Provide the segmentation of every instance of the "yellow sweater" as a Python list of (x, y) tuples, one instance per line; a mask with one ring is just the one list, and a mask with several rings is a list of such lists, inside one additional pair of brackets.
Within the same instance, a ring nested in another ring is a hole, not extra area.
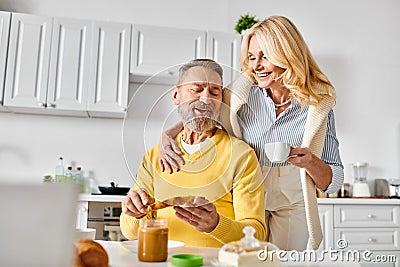
[[(217, 131), (207, 144), (193, 154), (189, 155), (181, 148), (186, 163), (179, 172), (169, 173), (161, 171), (158, 164), (159, 146), (155, 146), (147, 152), (142, 161), (134, 188), (145, 188), (155, 199), (160, 201), (177, 196), (203, 196), (214, 204), (220, 216), (219, 222), (215, 229), (209, 233), (200, 232), (190, 225), (177, 218), (172, 207), (166, 208), (158, 211), (157, 218), (164, 218), (168, 219), (169, 239), (181, 241), (190, 246), (200, 246), (219, 247), (228, 242), (238, 240), (243, 237), (242, 229), (246, 226), (253, 226), (256, 231), (255, 237), (261, 240), (265, 240), (266, 228), (264, 217), (264, 205), (263, 182), (257, 158), (253, 150), (245, 143), (221, 130)], [(136, 239), (139, 220), (122, 213), (120, 219), (121, 230), (128, 239)], [(177, 144), (180, 146), (181, 133), (177, 138)], [(145, 218), (151, 218), (148, 213)]]

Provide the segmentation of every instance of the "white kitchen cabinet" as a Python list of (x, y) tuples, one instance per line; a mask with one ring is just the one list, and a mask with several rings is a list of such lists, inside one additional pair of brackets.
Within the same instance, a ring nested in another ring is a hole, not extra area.
[(221, 64), (223, 68), (224, 76), (223, 74), (224, 85), (230, 84), (237, 76), (240, 72), (240, 57), (241, 39), (240, 35), (232, 33), (222, 32), (216, 32), (208, 31), (207, 36), (206, 57), (214, 60)]
[(48, 109), (47, 114), (61, 114), (68, 115), (87, 116), (87, 106), (89, 86), (90, 64), (90, 54), (92, 46), (92, 21), (58, 18), (54, 18), (50, 62), (49, 78), (46, 105)]
[(6, 111), (6, 110), (3, 105), (3, 96), (5, 81), (6, 62), (8, 47), (9, 31), (11, 14), (8, 12), (1, 12), (0, 10), (0, 111)]
[(322, 229), (323, 233), (324, 233), (323, 238), (323, 240), (317, 252), (321, 252), (322, 250), (326, 250), (334, 247), (333, 244), (333, 213), (334, 215), (333, 205), (322, 205), (324, 206), (319, 206), (319, 216)]
[(131, 24), (106, 22), (94, 22), (94, 40), (93, 55), (91, 65), (92, 67), (90, 79), (90, 85), (88, 107), (89, 116), (94, 117), (124, 117), (127, 108), (128, 100), (129, 76), (129, 69), (131, 30)]
[(149, 82), (161, 82), (173, 84), (177, 82), (178, 70), (181, 65), (194, 58), (202, 58), (206, 56), (206, 31), (182, 29), (155, 26), (139, 25), (133, 25), (131, 62), (130, 71), (133, 75), (133, 81), (142, 82), (150, 77)]
[(58, 114), (78, 116), (88, 116), (86, 111), (89, 74), (89, 56), (91, 41), (91, 25), (89, 21), (68, 19), (44, 17), (33, 15), (12, 13), (9, 50), (7, 67), (6, 82), (4, 105), (9, 109), (15, 112), (49, 114)]
[(190, 60), (197, 58), (209, 58), (213, 59), (222, 65), (224, 72), (224, 85), (229, 84), (236, 76), (240, 70), (239, 62), (241, 41), (240, 36), (234, 33), (192, 30), (141, 25), (134, 25), (132, 38), (131, 72), (133, 75), (133, 81), (142, 82), (148, 79), (148, 82), (174, 84), (177, 80), (179, 67)]
[(100, 22), (62, 18), (53, 18), (24, 14), (12, 13), (6, 80), (4, 103), (5, 107), (15, 112), (76, 116), (123, 117), (127, 108), (128, 96), (131, 25), (122, 23)]
[(335, 226), (340, 227), (371, 227), (369, 226), (378, 227), (400, 227), (400, 206), (384, 205), (335, 205)]
[[(323, 248), (321, 247), (319, 251), (330, 247), (335, 250), (347, 251), (357, 251), (362, 252), (368, 249), (372, 253), (369, 257), (372, 261), (361, 260), (361, 266), (385, 266), (400, 267), (400, 201), (388, 199), (346, 199), (318, 199), (320, 216), (324, 235)], [(346, 244), (341, 248), (337, 247), (340, 239), (341, 245)], [(328, 239), (332, 240), (331, 244), (327, 243)], [(333, 211), (333, 216), (328, 215)], [(330, 223), (326, 222), (330, 219)]]
[(82, 229), (87, 228), (88, 218), (88, 202), (86, 201), (78, 201), (76, 213), (77, 217), (76, 218), (76, 228), (78, 228)]
[(6, 75), (6, 79), (4, 97), (4, 106), (13, 111), (24, 111), (42, 108), (44, 110), (46, 105), (47, 85), (50, 53), (52, 26), (52, 18), (48, 17), (33, 15), (11, 13), (11, 24), (9, 40), (9, 46)]

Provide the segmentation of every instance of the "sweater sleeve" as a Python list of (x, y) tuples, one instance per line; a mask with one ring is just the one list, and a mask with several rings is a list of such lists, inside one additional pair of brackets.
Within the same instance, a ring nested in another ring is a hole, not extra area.
[(242, 137), (241, 131), (237, 116), (237, 112), (242, 105), (247, 102), (248, 94), (251, 87), (254, 83), (250, 76), (245, 72), (240, 75), (230, 84), (225, 88), (223, 94), (223, 102), (224, 104), (221, 109), (220, 118), (222, 126), (229, 134), (241, 139)]
[[(256, 230), (255, 237), (260, 240), (264, 240), (266, 236), (265, 214), (264, 207), (264, 196), (262, 182), (256, 182), (256, 180), (261, 180), (262, 176), (255, 153), (252, 149), (249, 149), (245, 158), (238, 160), (236, 175), (232, 191), (233, 198), (234, 214), (235, 218), (233, 220), (220, 214), (220, 219), (216, 228), (208, 234), (223, 243), (239, 240), (243, 237), (242, 229), (246, 226), (251, 226)], [(251, 184), (255, 183), (259, 185), (255, 190), (251, 190)]]
[[(145, 188), (150, 196), (154, 196), (153, 181), (153, 175), (154, 171), (152, 166), (151, 166), (148, 154), (144, 154), (146, 155), (142, 158), (142, 162), (138, 170), (137, 179), (132, 189), (132, 190), (136, 190), (140, 188)], [(137, 232), (139, 225), (139, 219), (130, 216), (124, 213), (121, 213), (120, 218), (120, 225), (121, 231), (124, 236), (130, 240), (137, 239)], [(151, 214), (149, 213), (140, 219), (150, 219), (151, 219)]]

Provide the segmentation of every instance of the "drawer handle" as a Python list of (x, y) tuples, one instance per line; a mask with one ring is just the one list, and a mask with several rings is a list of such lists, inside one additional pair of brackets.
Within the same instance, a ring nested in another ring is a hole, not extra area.
[(367, 217), (371, 219), (377, 218), (376, 217), (376, 216), (372, 214), (368, 214)]
[(368, 240), (369, 243), (375, 243), (377, 240), (375, 238), (369, 237)]

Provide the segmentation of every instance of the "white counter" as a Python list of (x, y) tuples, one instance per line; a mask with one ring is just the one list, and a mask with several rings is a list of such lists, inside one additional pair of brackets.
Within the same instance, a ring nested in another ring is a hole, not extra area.
[[(145, 266), (149, 267), (153, 266), (166, 267), (172, 267), (170, 254), (168, 258), (167, 262), (153, 263), (139, 262), (136, 253), (130, 251), (119, 242), (96, 240), (97, 242), (101, 244), (106, 251), (109, 257), (109, 265), (112, 266), (126, 267), (135, 266)], [(325, 255), (322, 260), (315, 262), (310, 262), (306, 260), (295, 262), (288, 257), (288, 254), (286, 254), (288, 261), (280, 263), (280, 266), (296, 266), (301, 267), (308, 266), (317, 267), (330, 266), (353, 267), (359, 267), (361, 266), (359, 262), (351, 261), (334, 261)], [(204, 267), (218, 266), (219, 267), (224, 266), (215, 262), (218, 257), (218, 248), (202, 247), (188, 247), (184, 246), (174, 253), (172, 254), (195, 254), (203, 256), (204, 260)], [(289, 254), (294, 255), (292, 250)], [(244, 265), (245, 267), (249, 267), (248, 265)], [(264, 265), (268, 267), (268, 264)]]
[(103, 195), (99, 194), (97, 195), (85, 194), (80, 194), (79, 197), (79, 201), (88, 202), (121, 202), (125, 196), (123, 195)]
[(369, 205), (377, 205), (381, 204), (385, 205), (388, 204), (390, 205), (395, 204), (400, 205), (400, 199), (392, 199), (372, 198), (318, 198), (317, 200), (318, 204), (339, 204), (360, 205), (364, 205), (362, 204)]
[[(400, 199), (396, 199), (366, 198), (318, 198), (317, 200), (318, 204), (347, 204), (351, 205), (360, 204), (370, 205), (379, 204), (396, 204), (400, 205)], [(104, 195), (98, 194), (100, 195), (81, 194), (79, 197), (79, 201), (98, 202), (121, 202), (125, 196), (123, 195)]]

